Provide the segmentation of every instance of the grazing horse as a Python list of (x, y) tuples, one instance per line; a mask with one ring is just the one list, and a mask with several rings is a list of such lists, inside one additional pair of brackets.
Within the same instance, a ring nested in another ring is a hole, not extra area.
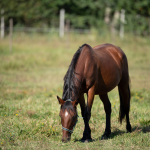
[[(108, 97), (108, 92), (118, 86), (119, 93), (120, 99), (120, 105), (119, 120), (121, 124), (123, 119), (126, 115), (126, 128), (128, 132), (131, 132), (131, 127), (129, 119), (130, 101), (129, 75), (128, 69), (128, 65), (126, 56), (120, 48), (115, 46), (111, 44), (107, 44), (99, 45), (93, 48), (87, 44), (84, 44), (78, 49), (74, 55), (70, 65), (66, 74), (64, 78), (64, 82), (62, 99), (57, 96), (57, 98), (61, 106), (60, 110), (60, 114), (63, 134), (62, 139), (63, 142), (69, 141), (71, 139), (71, 135), (76, 124), (78, 116), (77, 111), (77, 104), (79, 103), (81, 108), (82, 118), (83, 116), (85, 126), (82, 139), (83, 142), (91, 140), (91, 130), (89, 125), (89, 121), (91, 116), (91, 110), (94, 98), (94, 95), (98, 95), (103, 103), (106, 116), (106, 126), (105, 131), (101, 138), (104, 139), (108, 138), (111, 133), (111, 104)], [(88, 94), (87, 95), (87, 105), (85, 104), (84, 93)]]

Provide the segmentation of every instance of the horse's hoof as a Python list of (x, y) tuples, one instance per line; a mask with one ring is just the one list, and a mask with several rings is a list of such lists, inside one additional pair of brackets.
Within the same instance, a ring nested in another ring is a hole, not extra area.
[(111, 131), (105, 131), (101, 138), (101, 140), (105, 140), (109, 138), (111, 133)]
[(107, 140), (109, 138), (105, 135), (104, 134), (101, 138), (101, 140)]
[(92, 142), (92, 138), (88, 139), (83, 139), (83, 137), (80, 141), (83, 143), (87, 143)]
[(110, 136), (109, 135), (111, 134), (108, 135), (104, 133), (101, 138), (101, 140), (107, 140)]
[(131, 133), (133, 131), (131, 130), (127, 130), (127, 133)]
[(126, 125), (127, 132), (131, 132), (130, 133), (132, 132), (130, 123), (129, 125)]

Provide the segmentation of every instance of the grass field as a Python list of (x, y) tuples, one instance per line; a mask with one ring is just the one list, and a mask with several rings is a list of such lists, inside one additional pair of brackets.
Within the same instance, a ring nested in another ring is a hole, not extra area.
[[(82, 136), (84, 128), (83, 120), (80, 117), (71, 140), (69, 143), (62, 143), (61, 140), (62, 133), (59, 112), (60, 107), (56, 98), (56, 95), (62, 96), (63, 79), (74, 53), (82, 44), (87, 43), (93, 47), (100, 44), (107, 43), (111, 43), (111, 39), (109, 36), (92, 34), (90, 35), (70, 35), (61, 40), (56, 35), (37, 35), (15, 34), (13, 37), (13, 48), (11, 53), (9, 50), (9, 40), (7, 36), (4, 40), (0, 40), (0, 149), (77, 149), (126, 149), (150, 149), (150, 79), (150, 39), (128, 35), (127, 34), (123, 41), (118, 38), (113, 39), (113, 44), (121, 47), (126, 54), (128, 59), (131, 82), (131, 93), (132, 97), (131, 102), (130, 118), (132, 127), (132, 133), (126, 133), (125, 126), (125, 121), (121, 126), (118, 122), (119, 110), (119, 98), (117, 88), (108, 94), (112, 105), (112, 116), (111, 120), (112, 124), (112, 133), (110, 139), (106, 140), (100, 140), (105, 128), (105, 115), (103, 105), (98, 96), (95, 96), (90, 123), (92, 134), (93, 142), (87, 143), (82, 143), (79, 141)], [(80, 107), (78, 107), (79, 116), (81, 116), (80, 111)]]

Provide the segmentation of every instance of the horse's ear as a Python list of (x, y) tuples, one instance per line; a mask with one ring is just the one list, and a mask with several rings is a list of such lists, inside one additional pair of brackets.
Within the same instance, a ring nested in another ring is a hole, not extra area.
[(76, 99), (75, 101), (73, 101), (71, 102), (73, 106), (77, 106), (78, 102)]
[(60, 105), (63, 105), (64, 103), (64, 102), (58, 95), (57, 98)]

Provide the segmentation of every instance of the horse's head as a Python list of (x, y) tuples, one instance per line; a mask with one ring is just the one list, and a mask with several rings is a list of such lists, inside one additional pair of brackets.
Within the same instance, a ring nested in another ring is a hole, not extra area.
[(77, 116), (78, 118), (76, 107), (77, 105), (77, 101), (66, 100), (66, 101), (63, 100), (57, 96), (57, 98), (59, 102), (59, 103), (61, 106), (60, 110), (60, 114), (59, 114), (61, 118), (62, 130), (63, 134), (62, 137), (62, 141), (65, 142), (69, 141), (71, 139), (71, 135), (73, 132), (73, 130), (77, 122)]

